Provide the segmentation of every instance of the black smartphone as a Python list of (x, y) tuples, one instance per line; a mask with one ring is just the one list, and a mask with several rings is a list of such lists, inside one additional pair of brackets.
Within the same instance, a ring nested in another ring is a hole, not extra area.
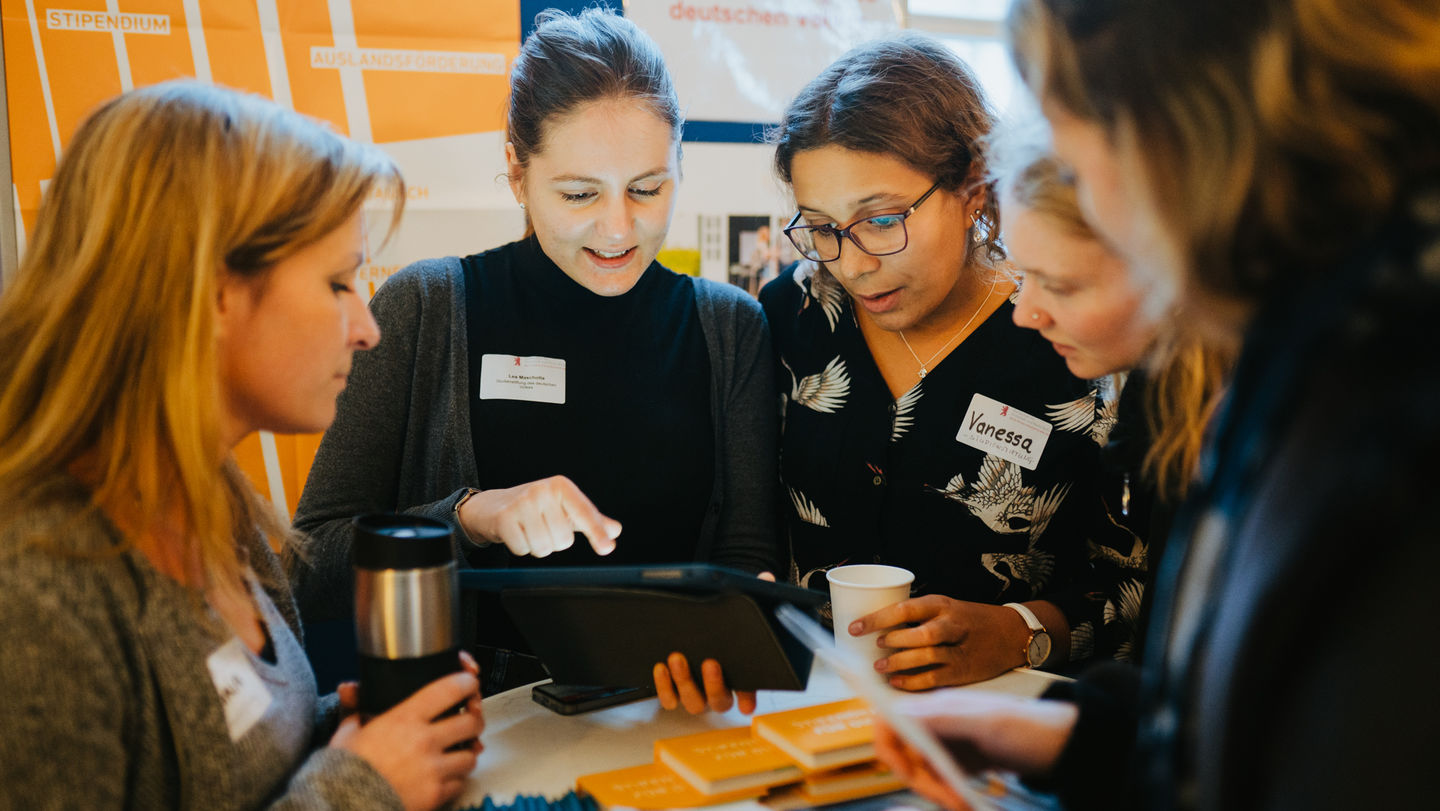
[(532, 700), (547, 708), (562, 715), (573, 715), (651, 697), (656, 694), (654, 686), (640, 687), (610, 687), (563, 685), (547, 682), (532, 687)]

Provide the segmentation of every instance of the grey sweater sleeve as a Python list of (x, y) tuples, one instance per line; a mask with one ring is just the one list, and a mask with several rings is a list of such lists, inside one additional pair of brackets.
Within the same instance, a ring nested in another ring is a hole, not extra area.
[[(212, 683), (194, 662), (190, 636), (174, 637), (170, 618), (195, 607), (169, 590), (154, 591), (127, 557), (104, 552), (115, 541), (93, 519), (72, 520), (82, 510), (70, 503), (67, 510), (27, 525), (32, 538), (61, 550), (51, 554), (43, 546), (16, 554), (20, 534), (0, 535), (0, 735), (0, 805), (25, 809), (175, 807), (178, 802), (223, 810), (237, 807), (226, 788), (233, 753)], [(387, 781), (364, 760), (349, 752), (324, 748), (287, 767), (295, 770), (284, 791), (270, 806), (285, 811), (347, 809), (399, 810), (401, 802)], [(161, 679), (156, 673), (162, 666), (182, 678)], [(83, 768), (83, 779), (76, 780), (76, 766)]]
[(269, 806), (270, 811), (337, 811), (341, 809), (403, 809), (403, 803), (391, 784), (362, 758), (348, 751), (326, 747), (314, 751), (291, 778), (284, 794)]
[[(76, 807), (117, 808), (126, 806), (131, 757), (124, 730), (130, 696), (137, 691), (128, 652), (115, 645), (103, 621), (92, 623), (65, 604), (77, 595), (50, 591), (54, 581), (14, 567), (9, 560), (0, 572), (0, 705), (0, 792), (8, 807), (42, 809)], [(76, 767), (84, 763), (84, 780), (76, 780)]]
[(695, 292), (710, 354), (712, 373), (712, 419), (715, 425), (716, 491), (705, 523), (709, 549), (702, 549), (699, 558), (753, 572), (770, 571), (783, 580), (784, 572), (778, 571), (778, 404), (769, 332), (758, 302), (733, 286), (697, 280)]
[[(419, 262), (400, 271), (381, 287), (370, 304), (383, 334), (377, 348), (356, 355), (349, 382), (339, 399), (336, 419), (321, 441), (295, 516), (295, 526), (310, 537), (301, 550), (287, 551), (286, 567), (302, 617), (307, 622), (349, 617), (353, 610), (353, 580), (350, 561), (350, 519), (361, 513), (398, 511), (453, 523), (453, 507), (476, 476), (465, 395), (467, 377), (462, 279), (458, 259)], [(472, 547), (456, 532), (457, 560)]]

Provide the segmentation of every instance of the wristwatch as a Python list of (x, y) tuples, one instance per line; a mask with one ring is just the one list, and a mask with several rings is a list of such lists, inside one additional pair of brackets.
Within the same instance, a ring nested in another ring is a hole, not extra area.
[(1026, 666), (1033, 668), (1041, 666), (1049, 657), (1052, 649), (1052, 641), (1048, 632), (1033, 612), (1027, 607), (1018, 603), (1007, 603), (1003, 605), (1018, 612), (1032, 633), (1025, 647)]
[(488, 546), (490, 542), (482, 540), (477, 541), (471, 537), (460, 518), (460, 511), (463, 505), (472, 497), (482, 492), (481, 490), (471, 487), (467, 487), (465, 492), (456, 502), (452, 510), (452, 515), (456, 526), (464, 538), (478, 546)]

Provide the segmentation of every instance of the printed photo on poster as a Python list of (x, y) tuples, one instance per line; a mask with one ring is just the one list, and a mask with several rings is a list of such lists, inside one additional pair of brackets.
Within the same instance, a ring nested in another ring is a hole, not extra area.
[(731, 215), (728, 219), (729, 247), (728, 260), (730, 283), (745, 289), (753, 295), (757, 295), (761, 286), (777, 274), (779, 255), (776, 248), (776, 235), (771, 216), (766, 215)]

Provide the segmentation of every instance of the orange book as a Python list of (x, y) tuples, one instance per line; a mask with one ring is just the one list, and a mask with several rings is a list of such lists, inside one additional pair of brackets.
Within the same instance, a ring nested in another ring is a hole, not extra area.
[(822, 805), (896, 791), (907, 787), (904, 780), (877, 761), (870, 761), (833, 770), (807, 775), (801, 785), (800, 789), (804, 797), (815, 804)]
[(871, 760), (875, 757), (873, 713), (863, 699), (855, 698), (842, 701), (757, 716), (752, 721), (753, 734), (773, 744), (809, 771), (828, 769)]
[(701, 792), (712, 795), (759, 787), (763, 788), (800, 780), (803, 772), (782, 751), (765, 741), (754, 737), (747, 726), (656, 740), (655, 755), (657, 761), (673, 770)]
[(652, 811), (663, 809), (685, 808), (757, 798), (765, 794), (765, 788), (759, 787), (718, 794), (705, 794), (698, 790), (665, 766), (653, 763), (582, 776), (577, 779), (577, 789), (590, 795), (603, 807), (620, 807)]

